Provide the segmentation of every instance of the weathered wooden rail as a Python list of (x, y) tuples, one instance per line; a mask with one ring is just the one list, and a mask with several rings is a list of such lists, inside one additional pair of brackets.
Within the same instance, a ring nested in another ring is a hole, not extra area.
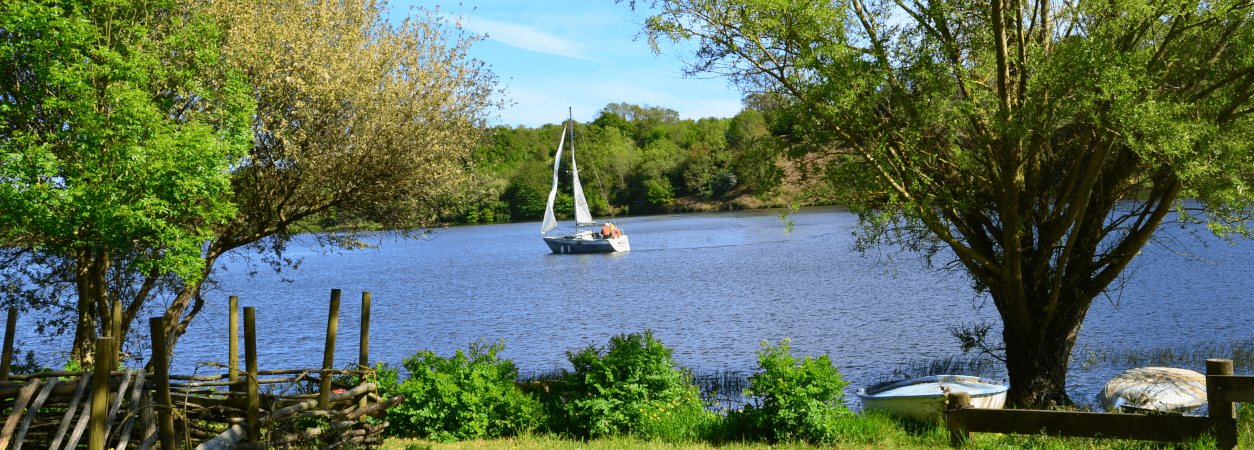
[[(381, 434), (389, 423), (379, 420), (387, 409), (403, 401), (403, 397), (381, 398), (368, 365), (370, 292), (363, 293), (361, 336), (357, 369), (343, 370), (332, 369), (338, 325), (340, 290), (332, 291), (323, 366), (316, 369), (258, 371), (254, 307), (244, 308), (245, 370), (240, 370), (239, 357), (238, 298), (230, 297), (230, 354), (227, 365), (213, 364), (228, 373), (204, 376), (169, 375), (163, 318), (154, 316), (149, 322), (152, 339), (152, 373), (138, 370), (107, 371), (117, 365), (120, 348), (110, 336), (97, 339), (94, 371), (48, 372), (10, 376), (8, 372), (17, 311), (10, 309), (0, 373), (0, 407), (10, 411), (0, 431), (0, 450), (75, 450), (85, 445), (88, 450), (150, 450), (159, 444), (162, 450), (186, 449), (221, 450), (233, 448), (255, 450), (292, 445), (329, 450), (348, 444), (371, 445), (381, 443)], [(114, 316), (120, 317), (120, 304), (115, 303)]]
[(1238, 433), (1235, 402), (1254, 402), (1254, 376), (1234, 376), (1232, 360), (1210, 358), (1206, 363), (1206, 380), (1209, 416), (1184, 416), (1027, 410), (985, 409), (971, 408), (969, 393), (950, 393), (945, 419), (953, 447), (959, 447), (970, 439), (971, 433), (1036, 434), (1059, 436), (1173, 442), (1186, 442), (1209, 434), (1215, 438), (1218, 448), (1226, 450), (1236, 449), (1238, 445)]

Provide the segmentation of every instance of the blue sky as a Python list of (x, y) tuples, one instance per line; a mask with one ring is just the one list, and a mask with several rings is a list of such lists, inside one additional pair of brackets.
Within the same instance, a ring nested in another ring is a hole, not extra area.
[(607, 0), (562, 1), (490, 0), (465, 0), (460, 2), (417, 0), (392, 0), (393, 18), (403, 14), (413, 5), (433, 9), (438, 5), (443, 16), (462, 16), (463, 27), (476, 34), (488, 34), (488, 39), (477, 42), (471, 49), (470, 56), (486, 62), (506, 89), (506, 95), (514, 104), (500, 112), (495, 124), (535, 127), (547, 123), (557, 123), (565, 119), (568, 107), (573, 107), (574, 119), (589, 122), (606, 104), (619, 102), (666, 107), (677, 111), (681, 118), (731, 117), (741, 110), (740, 93), (723, 78), (706, 79), (686, 78), (681, 75), (682, 64), (673, 49), (662, 55), (654, 55), (645, 39), (633, 40), (646, 17), (633, 12), (626, 4)]

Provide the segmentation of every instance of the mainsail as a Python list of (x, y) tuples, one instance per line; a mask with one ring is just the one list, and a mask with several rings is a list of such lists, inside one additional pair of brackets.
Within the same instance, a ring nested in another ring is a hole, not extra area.
[[(557, 228), (558, 226), (554, 214), (554, 204), (558, 188), (559, 165), (555, 162), (560, 161), (566, 133), (566, 126), (564, 125), (563, 131), (555, 159), (553, 175), (553, 184), (549, 195), (545, 214), (541, 230), (542, 234)], [(578, 178), (576, 177), (576, 191), (578, 200), (583, 200), (582, 192), (578, 184)], [(586, 215), (587, 208), (585, 200), (583, 209)]]
[(586, 199), (582, 189), (575, 160), (575, 149), (572, 137), (572, 152), (571, 150), (572, 161), (574, 206), (577, 226), (593, 227), (597, 225), (592, 219)]

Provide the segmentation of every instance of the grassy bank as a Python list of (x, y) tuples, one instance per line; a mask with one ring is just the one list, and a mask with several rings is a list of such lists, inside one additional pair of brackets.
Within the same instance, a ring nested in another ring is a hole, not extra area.
[[(565, 439), (546, 435), (528, 434), (503, 439), (479, 439), (447, 443), (441, 443), (418, 439), (390, 438), (382, 446), (382, 450), (594, 450), (627, 449), (650, 450), (741, 450), (864, 449), (937, 450), (949, 448), (947, 431), (942, 427), (901, 421), (877, 414), (844, 419), (845, 429), (841, 439), (828, 445), (818, 446), (801, 443), (729, 442), (644, 440), (620, 436), (588, 440)], [(1034, 436), (975, 434), (972, 440), (962, 448), (977, 450), (993, 449), (1086, 450), (1136, 450), (1203, 449), (1214, 448), (1213, 444), (1205, 442), (1176, 444), (1099, 439), (1057, 438)], [(1240, 448), (1254, 448), (1254, 407), (1243, 405), (1240, 415)]]

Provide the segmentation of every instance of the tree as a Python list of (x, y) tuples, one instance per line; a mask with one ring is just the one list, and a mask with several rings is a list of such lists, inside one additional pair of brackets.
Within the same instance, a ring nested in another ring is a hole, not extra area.
[(47, 260), (49, 267), (59, 266), (68, 273), (60, 281), (73, 285), (76, 304), (68, 308), (74, 333), (72, 358), (89, 363), (95, 335), (111, 336), (111, 304), (107, 286), (111, 271), (122, 270), (159, 277), (172, 272), (192, 282), (200, 282), (201, 244), (236, 210), (228, 197), (230, 164), (245, 154), (249, 141), (248, 115), (253, 107), (239, 73), (222, 66), (221, 29), (184, 3), (165, 0), (117, 3), (85, 1), (57, 2), (19, 1), (6, 3), (0, 17), (0, 98), (0, 245), (4, 245), (9, 272), (32, 260)]
[[(128, 294), (128, 310), (139, 310), (160, 297), (172, 348), (206, 303), (205, 291), (220, 257), (235, 249), (249, 250), (277, 268), (292, 262), (283, 255), (294, 236), (325, 217), (324, 224), (341, 226), (312, 236), (321, 244), (350, 249), (364, 247), (362, 225), (392, 229), (409, 238), (425, 235), (423, 228), (438, 225), (440, 216), (473, 195), (468, 163), (490, 112), (498, 107), (495, 77), (481, 63), (465, 56), (475, 39), (436, 14), (419, 10), (396, 26), (385, 21), (386, 5), (372, 0), (325, 2), (231, 0), (196, 3), (223, 33), (214, 48), (227, 58), (210, 66), (242, 75), (245, 97), (255, 100), (255, 109), (244, 115), (245, 146), (237, 153), (202, 164), (206, 171), (215, 169), (226, 189), (212, 199), (236, 207), (212, 222), (204, 221), (208, 234), (199, 236), (190, 261), (171, 283), (168, 269), (137, 272), (115, 286)], [(61, 277), (34, 273), (50, 283), (35, 289), (55, 289)], [(139, 243), (132, 250), (133, 256), (162, 249)], [(169, 70), (182, 74), (187, 64), (171, 64)], [(197, 161), (185, 158), (178, 160), (190, 165)]]
[(1254, 104), (1254, 4), (1239, 1), (1191, 2), (911, 1), (656, 0), (643, 31), (655, 46), (662, 40), (697, 40), (689, 74), (724, 74), (746, 91), (779, 94), (793, 119), (791, 139), (820, 176), (831, 181), (860, 213), (863, 245), (896, 244), (931, 255), (948, 248), (979, 291), (987, 292), (1001, 315), (1010, 387), (1008, 402), (1021, 406), (1071, 402), (1065, 391), (1067, 368), (1078, 332), (1093, 299), (1108, 289), (1173, 211), (1221, 236), (1249, 236), (1254, 205), (1249, 193), (1254, 172)]
[[(368, 221), (407, 237), (424, 236), (423, 227), (436, 226), (443, 211), (455, 209), (465, 198), (470, 176), (465, 166), (491, 112), (499, 107), (495, 77), (482, 63), (465, 56), (470, 45), (477, 40), (432, 12), (416, 9), (396, 26), (386, 21), (386, 3), (374, 0), (307, 2), (276, 0), (238, 0), (214, 3), (215, 15), (229, 19), (230, 31), (224, 50), (236, 56), (230, 61), (248, 76), (258, 107), (253, 123), (254, 146), (232, 176), (232, 194), (239, 211), (229, 222), (214, 229), (216, 238), (206, 246), (201, 274), (210, 276), (219, 257), (234, 249), (249, 248), (272, 255), (271, 263), (282, 263), (282, 252), (295, 234), (305, 229), (306, 219), (333, 213), (357, 222)], [(187, 282), (164, 312), (167, 331), (175, 343), (204, 305), (199, 283)], [(312, 235), (323, 244), (352, 249), (364, 246), (359, 229), (348, 227)]]

